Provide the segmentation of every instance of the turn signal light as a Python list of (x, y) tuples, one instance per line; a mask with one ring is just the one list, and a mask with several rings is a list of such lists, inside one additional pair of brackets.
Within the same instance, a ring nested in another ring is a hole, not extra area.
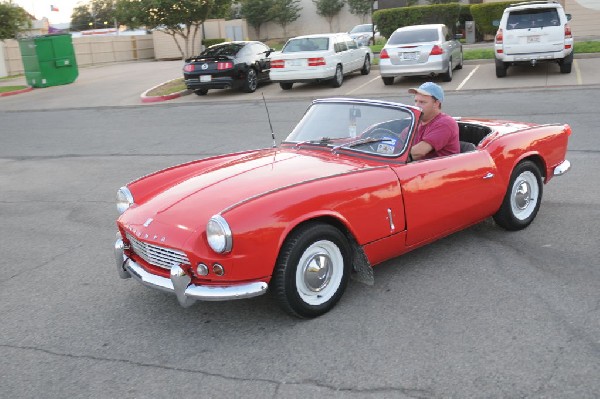
[(213, 271), (215, 275), (219, 276), (223, 276), (225, 273), (223, 266), (217, 263), (216, 263), (214, 264), (213, 265)]
[(196, 267), (194, 271), (197, 277), (198, 276), (204, 276), (208, 275), (209, 271), (208, 267), (204, 264), (203, 263), (199, 263)]
[(308, 58), (308, 66), (325, 66), (326, 64), (325, 60), (323, 57), (319, 57), (317, 58)]

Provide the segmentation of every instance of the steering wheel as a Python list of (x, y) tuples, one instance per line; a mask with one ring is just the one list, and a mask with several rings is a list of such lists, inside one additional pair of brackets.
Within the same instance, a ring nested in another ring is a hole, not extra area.
[[(366, 138), (369, 137), (375, 139), (383, 139), (400, 140), (398, 135), (392, 131), (386, 128), (377, 127), (370, 131), (364, 133), (362, 136)], [(365, 144), (374, 152), (378, 152), (380, 142), (375, 142), (371, 143)]]

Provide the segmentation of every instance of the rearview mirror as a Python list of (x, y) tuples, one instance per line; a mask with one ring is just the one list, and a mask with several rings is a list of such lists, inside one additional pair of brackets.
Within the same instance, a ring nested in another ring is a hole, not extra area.
[(567, 20), (567, 21), (571, 21), (572, 17), (572, 15), (570, 14), (566, 14)]

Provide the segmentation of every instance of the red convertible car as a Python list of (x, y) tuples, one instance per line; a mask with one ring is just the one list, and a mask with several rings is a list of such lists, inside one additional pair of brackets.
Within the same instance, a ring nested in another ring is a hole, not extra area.
[(373, 280), (373, 266), (493, 216), (498, 225), (508, 230), (524, 229), (534, 220), (540, 206), (544, 184), (568, 171), (571, 165), (565, 158), (571, 128), (567, 125), (467, 119), (459, 120), (461, 154), (413, 162), (409, 156), (412, 138), (421, 113), (419, 108), (391, 102), (345, 98), (315, 100), (286, 140), (277, 147), (212, 157), (169, 168), (136, 180), (118, 190), (117, 207), (120, 213), (115, 251), (117, 269), (122, 278), (132, 277), (146, 286), (174, 293), (182, 306), (189, 306), (196, 301), (218, 301), (253, 297), (269, 291), (288, 314), (304, 318), (316, 317), (330, 310), (341, 297), (353, 272), (363, 280)]

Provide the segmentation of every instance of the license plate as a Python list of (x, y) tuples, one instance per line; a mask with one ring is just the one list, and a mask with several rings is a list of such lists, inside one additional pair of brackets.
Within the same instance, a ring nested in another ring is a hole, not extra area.
[(286, 63), (287, 66), (295, 67), (302, 66), (302, 60), (287, 60)]
[(400, 53), (401, 57), (402, 60), (411, 61), (417, 60), (419, 55), (419, 53), (417, 52), (406, 52), (404, 53)]
[(528, 36), (527, 38), (527, 42), (530, 43), (536, 43), (540, 42), (540, 37), (539, 35), (537, 36)]
[(201, 75), (200, 78), (200, 82), (210, 82), (212, 80), (212, 76), (210, 75)]

